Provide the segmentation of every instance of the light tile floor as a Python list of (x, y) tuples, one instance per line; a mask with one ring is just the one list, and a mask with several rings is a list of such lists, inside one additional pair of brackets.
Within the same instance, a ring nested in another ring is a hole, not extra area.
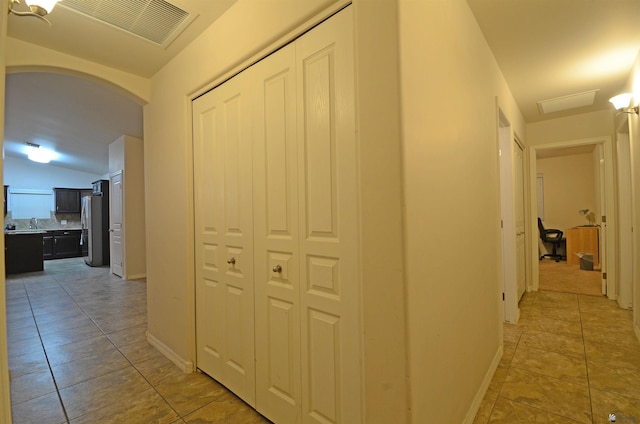
[(146, 283), (139, 281), (127, 281), (111, 275), (107, 267), (90, 268), (80, 258), (46, 261), (44, 272), (8, 276), (6, 285), (9, 364), (11, 373), (12, 410), (14, 423), (62, 424), (141, 423), (206, 423), (249, 424), (269, 422), (217, 382), (203, 374), (184, 374), (172, 363), (146, 342)]
[(504, 324), (504, 355), (473, 423), (610, 423), (609, 414), (616, 414), (616, 423), (640, 423), (640, 345), (632, 329), (632, 312), (620, 309), (616, 302), (600, 297), (545, 291), (526, 293), (520, 305), (522, 314), (518, 325)]

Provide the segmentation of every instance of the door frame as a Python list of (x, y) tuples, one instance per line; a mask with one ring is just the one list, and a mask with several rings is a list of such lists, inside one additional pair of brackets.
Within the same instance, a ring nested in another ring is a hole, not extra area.
[(624, 114), (623, 120), (617, 127), (616, 133), (617, 173), (618, 202), (619, 253), (617, 262), (619, 286), (617, 301), (620, 307), (626, 309), (632, 309), (633, 303), (633, 271), (637, 264), (636, 254), (634, 256), (633, 235), (632, 231), (633, 225), (633, 201), (631, 144), (628, 115)]
[[(613, 160), (614, 156), (613, 142), (610, 136), (597, 137), (562, 141), (529, 146), (529, 165), (530, 215), (529, 230), (530, 234), (535, 234), (537, 230), (537, 220), (533, 219), (537, 214), (537, 151), (550, 150), (560, 148), (573, 147), (589, 145), (602, 146), (604, 161), (604, 191), (605, 204), (601, 206), (601, 213), (606, 216), (607, 223), (607, 229), (605, 245), (607, 263), (603, 265), (602, 272), (607, 274), (606, 285), (608, 298), (616, 301), (618, 292), (616, 267), (617, 259), (617, 222), (615, 196), (615, 181)], [(539, 291), (539, 271), (537, 238), (531, 237), (529, 241), (530, 253), (529, 281), (531, 282), (530, 290)]]
[[(124, 187), (125, 183), (124, 178), (124, 169), (120, 169), (109, 174), (109, 188), (110, 192), (109, 201), (109, 247), (111, 252), (113, 252), (113, 224), (112, 220), (113, 214), (112, 215), (113, 182), (113, 178), (119, 174), (121, 178), (121, 191), (122, 195), (121, 204), (121, 219), (122, 219), (120, 232), (121, 236), (121, 250), (122, 270), (122, 274), (121, 278), (125, 279), (127, 278), (125, 252), (126, 246), (124, 242), (125, 231), (124, 212), (125, 204)], [(114, 275), (118, 275), (113, 273), (113, 262), (111, 259), (110, 264), (110, 273)]]
[[(499, 153), (501, 226), (502, 245), (503, 297), (504, 321), (515, 324), (518, 320), (520, 315), (518, 291), (516, 277), (517, 273), (516, 250), (516, 238), (514, 196), (513, 155), (513, 143), (519, 138), (513, 133), (511, 124), (501, 108), (498, 108), (498, 133)], [(525, 210), (525, 228), (527, 227), (526, 222), (526, 207)], [(527, 280), (525, 282), (525, 291), (528, 287)], [(527, 174), (523, 170), (523, 177)], [(526, 270), (524, 279), (527, 279)], [(525, 248), (526, 246), (526, 233), (525, 235)], [(526, 266), (526, 256), (525, 258), (525, 270)]]

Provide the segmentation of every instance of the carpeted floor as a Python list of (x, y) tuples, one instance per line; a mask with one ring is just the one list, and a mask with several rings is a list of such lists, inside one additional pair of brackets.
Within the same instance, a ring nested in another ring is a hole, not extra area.
[(539, 290), (545, 290), (587, 295), (602, 296), (601, 281), (601, 274), (599, 270), (589, 271), (583, 270), (577, 265), (568, 265), (566, 261), (556, 262), (550, 259), (539, 260)]

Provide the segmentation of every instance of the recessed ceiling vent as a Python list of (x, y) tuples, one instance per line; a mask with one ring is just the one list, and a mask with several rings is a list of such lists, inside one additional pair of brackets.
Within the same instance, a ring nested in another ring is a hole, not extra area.
[(196, 16), (164, 0), (63, 0), (58, 4), (142, 38), (163, 47), (167, 47)]
[(596, 94), (599, 90), (598, 89), (585, 92), (539, 101), (537, 103), (539, 111), (544, 114), (566, 110), (581, 107), (593, 105)]

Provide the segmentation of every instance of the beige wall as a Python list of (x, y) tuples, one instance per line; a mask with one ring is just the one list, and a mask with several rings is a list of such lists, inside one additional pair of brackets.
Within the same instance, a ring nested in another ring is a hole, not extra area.
[[(5, 423), (11, 423), (10, 389), (9, 384), (9, 374), (7, 352), (6, 309), (5, 270), (4, 260), (0, 260), (0, 422)], [(6, 50), (7, 13), (1, 13), (0, 16), (0, 116), (0, 134), (4, 134), (4, 115), (5, 108), (4, 104), (5, 92), (5, 74), (6, 56), (4, 53)], [(8, 7), (8, 0), (0, 0), (0, 10), (6, 11)], [(0, 182), (3, 178), (3, 161), (0, 159)], [(4, 236), (0, 241), (0, 251), (4, 251)]]
[(537, 160), (537, 174), (542, 173), (544, 178), (544, 220), (545, 227), (558, 229), (565, 231), (569, 228), (589, 223), (578, 211), (582, 209), (588, 209), (597, 214), (598, 208), (594, 162), (595, 153), (582, 154), (556, 157)]
[[(637, 115), (629, 115), (629, 132), (631, 151), (631, 165), (633, 208), (632, 224), (634, 228), (640, 228), (640, 170), (640, 129), (640, 120)], [(640, 252), (640, 234), (634, 231), (633, 240), (634, 259), (633, 280), (634, 329), (637, 336), (640, 340), (640, 264), (638, 260), (638, 252)], [(634, 93), (636, 104), (640, 103), (640, 53), (635, 62), (626, 85), (627, 90)]]
[(123, 224), (124, 230), (123, 249), (124, 273), (123, 278), (134, 279), (146, 276), (145, 213), (144, 196), (145, 194), (143, 140), (129, 135), (123, 135), (109, 145), (109, 175), (119, 171), (123, 171)]
[(613, 137), (615, 132), (614, 125), (614, 110), (604, 110), (595, 112), (580, 114), (568, 117), (559, 118), (526, 124), (526, 130), (527, 144), (531, 146), (571, 140), (584, 139), (603, 136)]
[(498, 154), (496, 97), (518, 135), (524, 139), (523, 120), (494, 59), (466, 2), (461, 0), (441, 1), (401, 0), (399, 14), (404, 155), (406, 249), (412, 414), (414, 423), (461, 423), (467, 415), (488, 370), (495, 361), (501, 345), (502, 301), (499, 170)]
[(7, 41), (6, 55), (8, 72), (42, 72), (63, 73), (89, 79), (98, 83), (105, 84), (131, 98), (140, 104), (144, 104), (149, 99), (151, 86), (149, 79), (135, 75), (86, 60), (9, 37)]

